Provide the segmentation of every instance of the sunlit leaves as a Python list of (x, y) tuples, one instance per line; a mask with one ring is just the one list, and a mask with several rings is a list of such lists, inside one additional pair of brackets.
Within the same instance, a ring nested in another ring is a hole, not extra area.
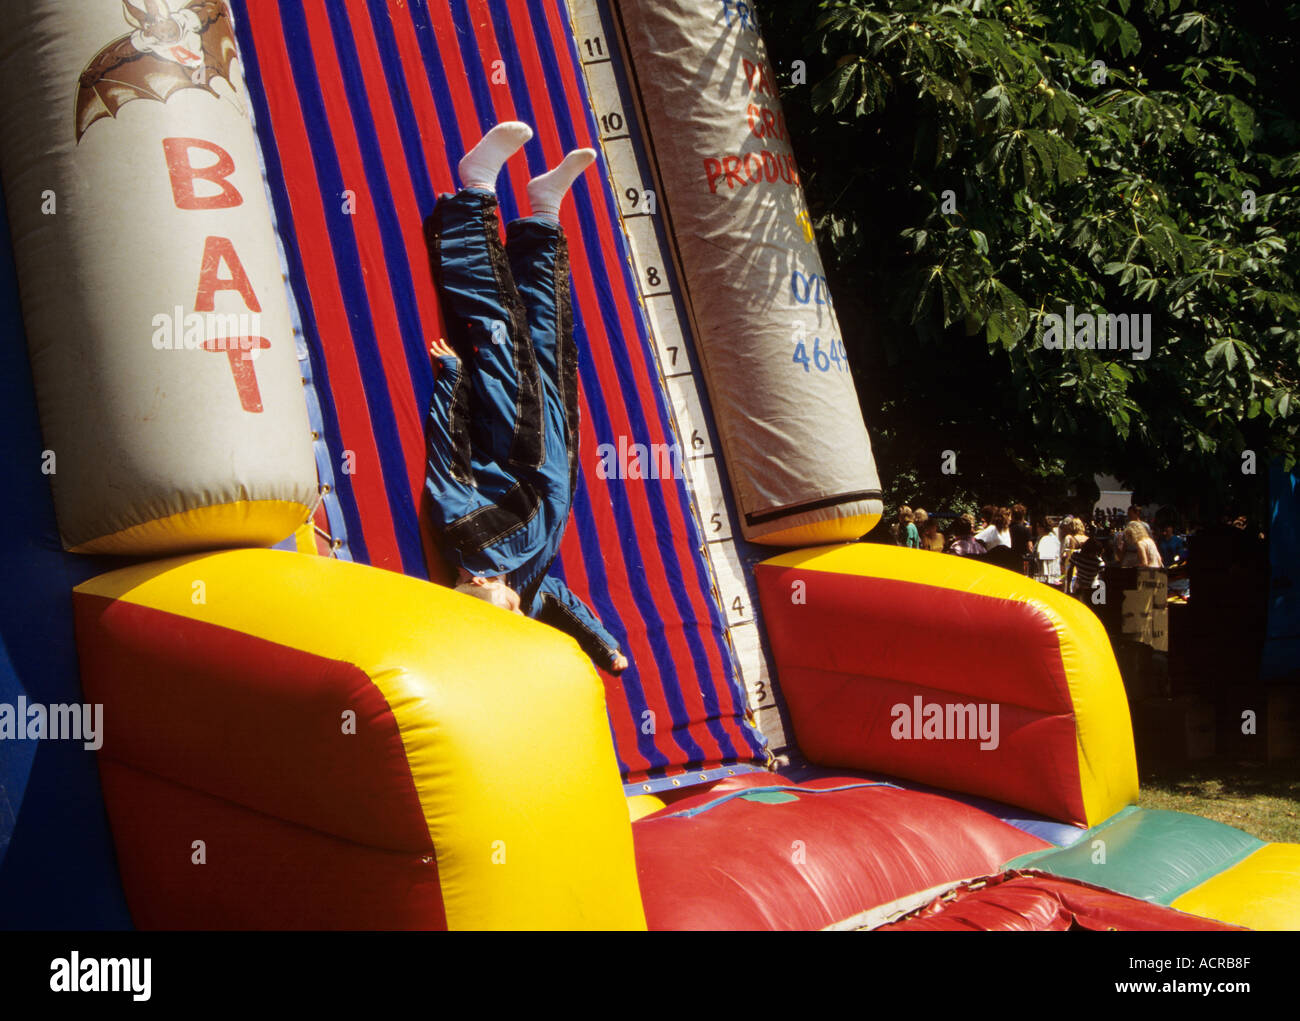
[[(1284, 459), (1295, 450), (1300, 423), (1294, 407), (1300, 384), (1300, 259), (1300, 124), (1279, 114), (1275, 69), (1266, 88), (1248, 49), (1233, 45), (1237, 19), (1229, 0), (1026, 0), (938, 3), (909, 0), (821, 0), (810, 40), (825, 58), (814, 89), (802, 94), (804, 163), (821, 239), (837, 272), (881, 318), (872, 333), (894, 365), (913, 357), (970, 361), (972, 345), (986, 352), (990, 376), (985, 406), (1016, 407), (1072, 465), (1095, 447), (1097, 435), (1123, 437), (1110, 451), (1159, 465), (1239, 447), (1245, 422)], [(1067, 309), (1151, 317), (1153, 353), (1147, 361), (1109, 350), (1045, 351), (1038, 345), (1042, 316)], [(766, 23), (808, 26), (800, 4), (774, 2)], [(925, 387), (924, 370), (908, 387)]]

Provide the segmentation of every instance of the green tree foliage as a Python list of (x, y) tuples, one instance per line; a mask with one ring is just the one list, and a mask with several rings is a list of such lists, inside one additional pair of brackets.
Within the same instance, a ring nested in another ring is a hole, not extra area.
[[(1082, 505), (1093, 472), (1115, 472), (1147, 498), (1212, 508), (1241, 481), (1242, 451), (1295, 464), (1300, 416), (1300, 255), (1300, 121), (1294, 76), (1300, 63), (1300, 3), (1260, 0), (1011, 0), (1005, 3), (856, 0), (774, 3), (766, 10), (765, 31), (774, 65), (786, 84), (785, 106), (886, 486), (903, 499), (935, 504), (959, 498), (1052, 500), (1071, 487)], [(1151, 358), (1136, 361), (1127, 350), (1051, 350), (1042, 345), (1046, 317), (1077, 312), (1151, 315)], [(942, 476), (938, 466), (943, 449), (958, 451), (960, 477)], [(807, 85), (791, 79), (796, 60), (805, 61)]]

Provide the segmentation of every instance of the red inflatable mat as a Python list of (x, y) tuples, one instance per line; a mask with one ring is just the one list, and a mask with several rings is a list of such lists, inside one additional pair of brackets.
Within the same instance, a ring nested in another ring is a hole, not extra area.
[(994, 872), (1023, 849), (1051, 846), (974, 807), (947, 798), (849, 777), (821, 777), (798, 784), (774, 774), (749, 774), (686, 793), (663, 810), (638, 820), (632, 827), (648, 927), (658, 930), (821, 929), (918, 892)]
[(1193, 915), (1072, 880), (1026, 871), (1011, 871), (998, 876), (961, 885), (902, 920), (879, 927), (876, 931), (953, 931), (1178, 930), (1235, 930), (1239, 927)]

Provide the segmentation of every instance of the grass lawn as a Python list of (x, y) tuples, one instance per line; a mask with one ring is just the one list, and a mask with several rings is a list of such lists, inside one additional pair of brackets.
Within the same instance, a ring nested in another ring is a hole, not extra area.
[(1202, 816), (1233, 826), (1266, 841), (1300, 843), (1300, 760), (1266, 764), (1218, 756), (1202, 761), (1141, 771), (1139, 805), (1145, 808), (1174, 810)]

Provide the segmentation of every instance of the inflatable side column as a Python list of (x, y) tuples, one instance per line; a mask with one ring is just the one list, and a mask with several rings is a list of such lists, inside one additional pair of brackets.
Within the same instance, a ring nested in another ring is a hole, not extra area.
[(778, 93), (751, 5), (724, 0), (639, 0), (617, 6), (643, 118), (652, 147), (705, 377), (746, 539), (776, 545), (803, 545), (856, 539), (876, 525), (881, 513), (880, 485), (785, 126)]
[(308, 418), (285, 291), (229, 11), (223, 0), (26, 0), (0, 5), (0, 159), (42, 428), (62, 542), (70, 551), (155, 554), (224, 546), (270, 545), (288, 536), (316, 504), (317, 483)]

